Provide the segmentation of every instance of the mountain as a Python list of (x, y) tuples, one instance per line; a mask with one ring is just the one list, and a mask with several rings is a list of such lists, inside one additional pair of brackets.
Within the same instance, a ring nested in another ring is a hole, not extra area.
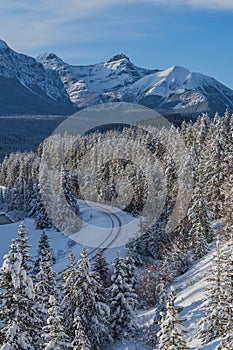
[(233, 111), (233, 90), (225, 86), (213, 78), (197, 73), (193, 73), (183, 67), (173, 66), (164, 70), (151, 70), (138, 67), (133, 64), (126, 55), (122, 54), (116, 55), (106, 62), (93, 65), (81, 66), (74, 66), (66, 63), (54, 53), (46, 53), (37, 57), (38, 61), (43, 64), (45, 68), (53, 69), (58, 73), (70, 97), (71, 101), (81, 108), (87, 107), (98, 103), (124, 101), (126, 102), (137, 103), (156, 110), (166, 115), (171, 114), (194, 115), (198, 115), (203, 112), (208, 112), (212, 115), (217, 111), (222, 114), (226, 109)]
[(44, 68), (43, 65), (38, 62), (33, 58), (16, 52), (9, 47), (6, 42), (0, 40), (0, 115), (31, 114), (70, 114), (75, 110), (63, 85), (56, 71)]
[(183, 67), (173, 66), (164, 70), (156, 69), (152, 70), (139, 67), (133, 64), (125, 54), (117, 54), (106, 62), (83, 66), (76, 66), (66, 63), (54, 53), (46, 53), (37, 57), (36, 59), (16, 52), (10, 48), (6, 42), (0, 39), (0, 115), (41, 114), (47, 114), (69, 115), (82, 108), (101, 103), (112, 102), (125, 102), (136, 103), (156, 110), (165, 115), (180, 115), (195, 116), (207, 111), (211, 116), (217, 111), (221, 114), (227, 109), (233, 112), (233, 91), (213, 78), (197, 73), (193, 73)]
[(37, 60), (44, 65), (44, 67), (57, 71), (70, 97), (71, 101), (81, 108), (99, 103), (108, 102), (116, 102), (124, 100), (123, 96), (123, 92), (126, 87), (131, 85), (145, 76), (154, 72), (150, 70), (137, 67), (132, 63), (130, 61), (128, 57), (122, 54), (117, 55), (105, 63), (99, 63), (94, 65), (80, 66), (73, 66), (66, 63), (54, 53), (46, 53), (37, 57)]

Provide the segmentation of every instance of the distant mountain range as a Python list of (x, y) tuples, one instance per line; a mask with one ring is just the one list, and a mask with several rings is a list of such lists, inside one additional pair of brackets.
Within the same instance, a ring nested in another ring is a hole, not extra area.
[(71, 114), (80, 109), (100, 103), (124, 101), (143, 105), (156, 110), (165, 115), (178, 114), (190, 116), (196, 116), (204, 112), (208, 112), (212, 115), (217, 111), (222, 114), (226, 109), (233, 111), (233, 91), (213, 78), (197, 73), (192, 73), (183, 67), (173, 66), (165, 70), (156, 69), (152, 70), (141, 68), (134, 65), (125, 54), (118, 54), (106, 62), (83, 66), (76, 66), (67, 64), (54, 53), (46, 53), (35, 58), (14, 52), (5, 42), (0, 40), (0, 115), (29, 114)]

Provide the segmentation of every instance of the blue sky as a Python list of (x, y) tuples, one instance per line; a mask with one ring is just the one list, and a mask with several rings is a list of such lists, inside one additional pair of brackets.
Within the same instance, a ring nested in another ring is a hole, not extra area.
[(172, 65), (184, 66), (190, 70), (200, 72), (214, 77), (233, 89), (233, 47), (232, 43), (233, 29), (233, 0), (123, 0), (71, 0), (9, 0), (0, 2), (0, 36), (15, 50), (34, 56), (47, 51), (54, 51), (67, 62), (75, 64), (87, 64), (106, 61), (116, 53), (124, 53), (128, 55), (132, 62), (139, 66), (162, 69)]

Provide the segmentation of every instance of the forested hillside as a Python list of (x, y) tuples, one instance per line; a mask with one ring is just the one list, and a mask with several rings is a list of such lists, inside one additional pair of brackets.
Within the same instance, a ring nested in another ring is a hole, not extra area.
[[(19, 227), (18, 237), (14, 240), (0, 270), (0, 291), (1, 349), (68, 349), (105, 349), (113, 343), (128, 338), (140, 338), (144, 345), (152, 349), (189, 349), (181, 315), (182, 309), (176, 306), (176, 291), (170, 287), (175, 278), (187, 272), (194, 263), (205, 256), (216, 243), (215, 254), (208, 278), (209, 283), (196, 337), (206, 345), (217, 339), (222, 338), (222, 343), (216, 349), (232, 349), (233, 317), (232, 305), (233, 287), (232, 261), (233, 159), (233, 117), (227, 110), (223, 116), (216, 115), (212, 120), (205, 113), (195, 122), (185, 122), (178, 128), (155, 130), (151, 127), (140, 129), (133, 126), (118, 130), (90, 133), (82, 136), (54, 135), (44, 140), (36, 152), (13, 153), (5, 158), (0, 167), (1, 207), (12, 219), (19, 220), (28, 217), (34, 218), (37, 228), (44, 230), (50, 228), (59, 230), (69, 236), (80, 229), (83, 224), (79, 217), (79, 200), (113, 204), (136, 218), (141, 218), (141, 235), (127, 243), (128, 252), (125, 257), (117, 255), (110, 267), (100, 250), (93, 261), (89, 259), (88, 250), (84, 248), (80, 258), (70, 254), (69, 266), (62, 276), (56, 276), (53, 270), (53, 255), (46, 237), (46, 232), (42, 232), (36, 265), (30, 256), (26, 229), (23, 223)], [(139, 310), (155, 307), (154, 322), (143, 327), (137, 325), (135, 314)], [(116, 140), (120, 138), (125, 154), (134, 154), (135, 162), (117, 155)], [(145, 151), (152, 156), (145, 159)]]

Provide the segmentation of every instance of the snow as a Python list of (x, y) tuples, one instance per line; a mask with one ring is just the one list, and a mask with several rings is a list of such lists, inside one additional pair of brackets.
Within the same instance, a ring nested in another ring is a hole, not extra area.
[[(66, 268), (68, 256), (73, 242), (71, 241), (61, 233), (57, 232), (53, 230), (47, 230), (46, 232), (48, 235), (57, 260), (57, 262), (54, 269), (58, 272)], [(3, 260), (3, 256), (8, 253), (11, 240), (17, 237), (17, 233), (19, 225), (19, 221), (14, 223), (0, 226), (0, 237), (1, 241), (0, 250), (0, 265), (2, 265)], [(33, 219), (26, 219), (25, 222), (26, 227), (29, 234), (29, 242), (32, 247), (31, 253), (35, 257), (37, 253), (37, 249), (38, 243), (40, 236), (41, 231), (35, 229), (35, 224)], [(74, 246), (74, 252), (78, 258), (81, 251), (81, 246)]]
[(64, 87), (57, 74), (53, 70), (46, 69), (32, 57), (22, 54), (16, 52), (10, 48), (8, 46), (4, 41), (0, 40), (0, 50), (3, 49), (9, 48), (9, 50), (3, 52), (0, 56), (0, 76), (6, 78), (10, 78), (17, 79), (21, 84), (29, 89), (34, 93), (38, 93), (40, 88), (46, 95), (55, 100), (64, 103), (68, 103), (69, 99)]
[(82, 102), (91, 104), (92, 99), (98, 98), (97, 94), (108, 94), (108, 99), (110, 96), (115, 99), (117, 97), (121, 98), (121, 91), (126, 85), (134, 83), (138, 79), (149, 73), (149, 70), (137, 67), (131, 63), (127, 57), (123, 55), (121, 55), (116, 59), (103, 63), (98, 63), (93, 65), (81, 66), (73, 66), (66, 63), (53, 53), (46, 53), (37, 57), (37, 60), (43, 64), (47, 68), (55, 70), (58, 72), (71, 98), (72, 102), (82, 105)]
[[(80, 201), (80, 212), (83, 223), (80, 231), (68, 237), (63, 234), (52, 229), (46, 230), (48, 236), (55, 255), (56, 260), (55, 270), (59, 272), (63, 271), (68, 264), (68, 258), (71, 248), (77, 260), (84, 246), (87, 246), (91, 258), (97, 253), (98, 248), (105, 248), (111, 245), (111, 248), (105, 249), (105, 255), (108, 261), (112, 261), (119, 250), (122, 255), (125, 251), (125, 243), (131, 238), (138, 235), (140, 227), (140, 220), (134, 218), (130, 215), (116, 208), (105, 205), (88, 202)], [(4, 255), (8, 253), (11, 240), (17, 237), (17, 233), (20, 222), (16, 222), (10, 224), (0, 225), (0, 237), (1, 241), (0, 252), (0, 265), (2, 265)], [(33, 219), (26, 219), (25, 223), (29, 236), (29, 242), (32, 247), (31, 253), (35, 258), (37, 253), (37, 247), (41, 232), (40, 230), (35, 229), (35, 223)]]
[[(101, 103), (119, 101), (132, 101), (141, 103), (141, 100), (150, 96), (160, 96), (164, 99), (157, 104), (160, 109), (160, 103), (168, 102), (171, 110), (174, 109), (178, 112), (184, 110), (195, 110), (199, 105), (201, 109), (206, 108), (204, 103), (214, 90), (219, 91), (223, 96), (225, 103), (231, 105), (232, 97), (232, 91), (214, 79), (199, 73), (194, 73), (180, 66), (172, 66), (162, 70), (152, 70), (141, 68), (136, 66), (124, 55), (117, 55), (106, 62), (83, 66), (74, 66), (66, 63), (54, 53), (47, 53), (36, 58), (46, 67), (57, 71), (72, 101), (79, 107), (89, 107)], [(173, 99), (169, 100), (173, 95), (177, 95), (178, 101)]]
[[(127, 88), (128, 91), (140, 91), (140, 97), (143, 93), (146, 95), (159, 95), (166, 98), (172, 93), (182, 93), (187, 89), (191, 90), (195, 90), (203, 79), (203, 75), (197, 74), (199, 73), (190, 73), (190, 71), (182, 67), (177, 66), (173, 66), (161, 71), (157, 72), (146, 76), (131, 85), (129, 89)], [(193, 74), (194, 74), (195, 79), (193, 79)]]
[[(184, 324), (187, 330), (187, 340), (191, 350), (213, 350), (223, 339), (218, 339), (206, 345), (202, 345), (196, 335), (199, 321), (204, 315), (201, 306), (205, 296), (205, 289), (207, 285), (207, 275), (212, 263), (215, 246), (213, 242), (210, 252), (203, 258), (195, 263), (188, 272), (177, 278), (172, 284), (176, 291), (177, 296), (176, 305), (182, 306), (183, 310), (181, 314), (186, 320)], [(134, 221), (125, 213), (120, 215), (116, 208), (101, 205), (99, 208), (92, 203), (81, 205), (81, 216), (85, 223), (81, 230), (82, 235), (87, 234), (86, 227), (91, 226), (99, 232), (104, 228), (108, 229), (110, 225), (110, 221), (105, 214), (116, 213), (127, 227), (127, 223)], [(82, 249), (81, 245), (77, 244), (68, 237), (66, 237), (61, 233), (51, 230), (46, 230), (48, 235), (57, 260), (55, 267), (56, 272), (61, 272), (66, 268), (71, 247), (77, 260)], [(0, 254), (0, 264), (2, 264), (3, 256), (8, 252), (8, 248), (11, 243), (11, 240), (17, 236), (19, 222), (0, 226), (0, 235), (1, 239)], [(133, 349), (147, 350), (152, 349), (144, 344), (139, 335), (131, 339), (120, 341), (113, 345), (108, 347), (107, 350), (135, 350)], [(25, 224), (29, 233), (29, 242), (32, 246), (32, 253), (35, 257), (40, 231), (35, 229), (33, 219), (26, 219)], [(151, 324), (153, 320), (155, 309), (153, 308), (146, 310), (138, 310), (137, 323), (141, 326), (147, 326)], [(104, 252), (109, 260), (114, 258), (118, 250), (124, 253), (124, 248), (115, 247)], [(96, 242), (100, 243), (99, 236)]]
[[(172, 284), (175, 289), (177, 295), (176, 302), (176, 306), (182, 306), (183, 310), (180, 315), (186, 319), (184, 325), (187, 331), (187, 344), (191, 350), (213, 350), (225, 339), (219, 338), (205, 345), (201, 345), (201, 341), (196, 336), (199, 321), (204, 315), (204, 311), (200, 308), (205, 298), (205, 289), (207, 286), (207, 280), (208, 272), (211, 267), (214, 255), (215, 243), (213, 243), (208, 254), (203, 258), (194, 263), (190, 270), (177, 278)], [(136, 338), (119, 342), (113, 346), (108, 348), (108, 350), (133, 350), (135, 349), (146, 350), (153, 349), (141, 342), (140, 338), (136, 336)], [(149, 326), (153, 321), (155, 310), (156, 309), (152, 308), (151, 309), (138, 311), (137, 319), (140, 326)], [(159, 348), (154, 347), (153, 350), (157, 350)], [(227, 243), (226, 248), (227, 250)]]
[(125, 213), (117, 208), (112, 207), (98, 203), (99, 204), (86, 201), (79, 201), (80, 214), (83, 221), (83, 225), (80, 231), (68, 237), (69, 238), (86, 246), (104, 248), (110, 246), (113, 248), (121, 247), (127, 243), (129, 239), (137, 237), (140, 229), (140, 219), (133, 218), (130, 214)]

